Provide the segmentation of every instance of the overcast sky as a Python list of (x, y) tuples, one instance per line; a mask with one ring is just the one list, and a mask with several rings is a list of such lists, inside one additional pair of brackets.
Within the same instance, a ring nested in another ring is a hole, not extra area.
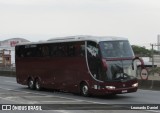
[(157, 43), (157, 35), (160, 34), (160, 0), (0, 0), (0, 40), (11, 38), (20, 37), (33, 41), (45, 40), (54, 37), (60, 36), (81, 35), (111, 36), (117, 36), (124, 37), (128, 38), (131, 44), (135, 44), (148, 45), (148, 47), (150, 43)]

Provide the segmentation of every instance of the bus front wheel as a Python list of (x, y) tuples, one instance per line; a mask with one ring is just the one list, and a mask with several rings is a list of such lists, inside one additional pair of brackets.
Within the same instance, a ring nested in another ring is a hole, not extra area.
[(89, 96), (89, 89), (87, 84), (85, 83), (84, 82), (81, 86), (81, 95), (85, 96)]
[(34, 89), (34, 81), (30, 78), (28, 81), (28, 88), (30, 89)]

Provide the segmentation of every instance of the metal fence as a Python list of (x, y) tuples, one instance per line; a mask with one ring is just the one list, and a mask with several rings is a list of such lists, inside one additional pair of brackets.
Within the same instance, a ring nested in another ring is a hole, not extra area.
[(0, 66), (0, 71), (15, 71), (15, 64), (10, 64), (12, 65)]

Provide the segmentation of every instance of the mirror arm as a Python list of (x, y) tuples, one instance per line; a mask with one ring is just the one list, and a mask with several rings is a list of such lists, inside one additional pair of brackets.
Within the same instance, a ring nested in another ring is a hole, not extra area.
[(132, 61), (132, 70), (134, 70), (134, 64), (133, 64), (135, 60), (139, 60), (141, 63), (141, 68), (144, 69), (145, 68), (143, 59), (139, 57), (135, 57)]

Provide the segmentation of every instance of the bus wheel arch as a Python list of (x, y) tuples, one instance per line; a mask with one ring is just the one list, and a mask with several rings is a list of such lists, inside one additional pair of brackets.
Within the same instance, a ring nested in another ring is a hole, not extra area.
[(80, 83), (80, 94), (83, 96), (89, 96), (89, 86), (87, 82), (83, 81)]
[(28, 80), (28, 88), (30, 89), (34, 89), (35, 87), (35, 82), (33, 78), (31, 77), (29, 77)]

